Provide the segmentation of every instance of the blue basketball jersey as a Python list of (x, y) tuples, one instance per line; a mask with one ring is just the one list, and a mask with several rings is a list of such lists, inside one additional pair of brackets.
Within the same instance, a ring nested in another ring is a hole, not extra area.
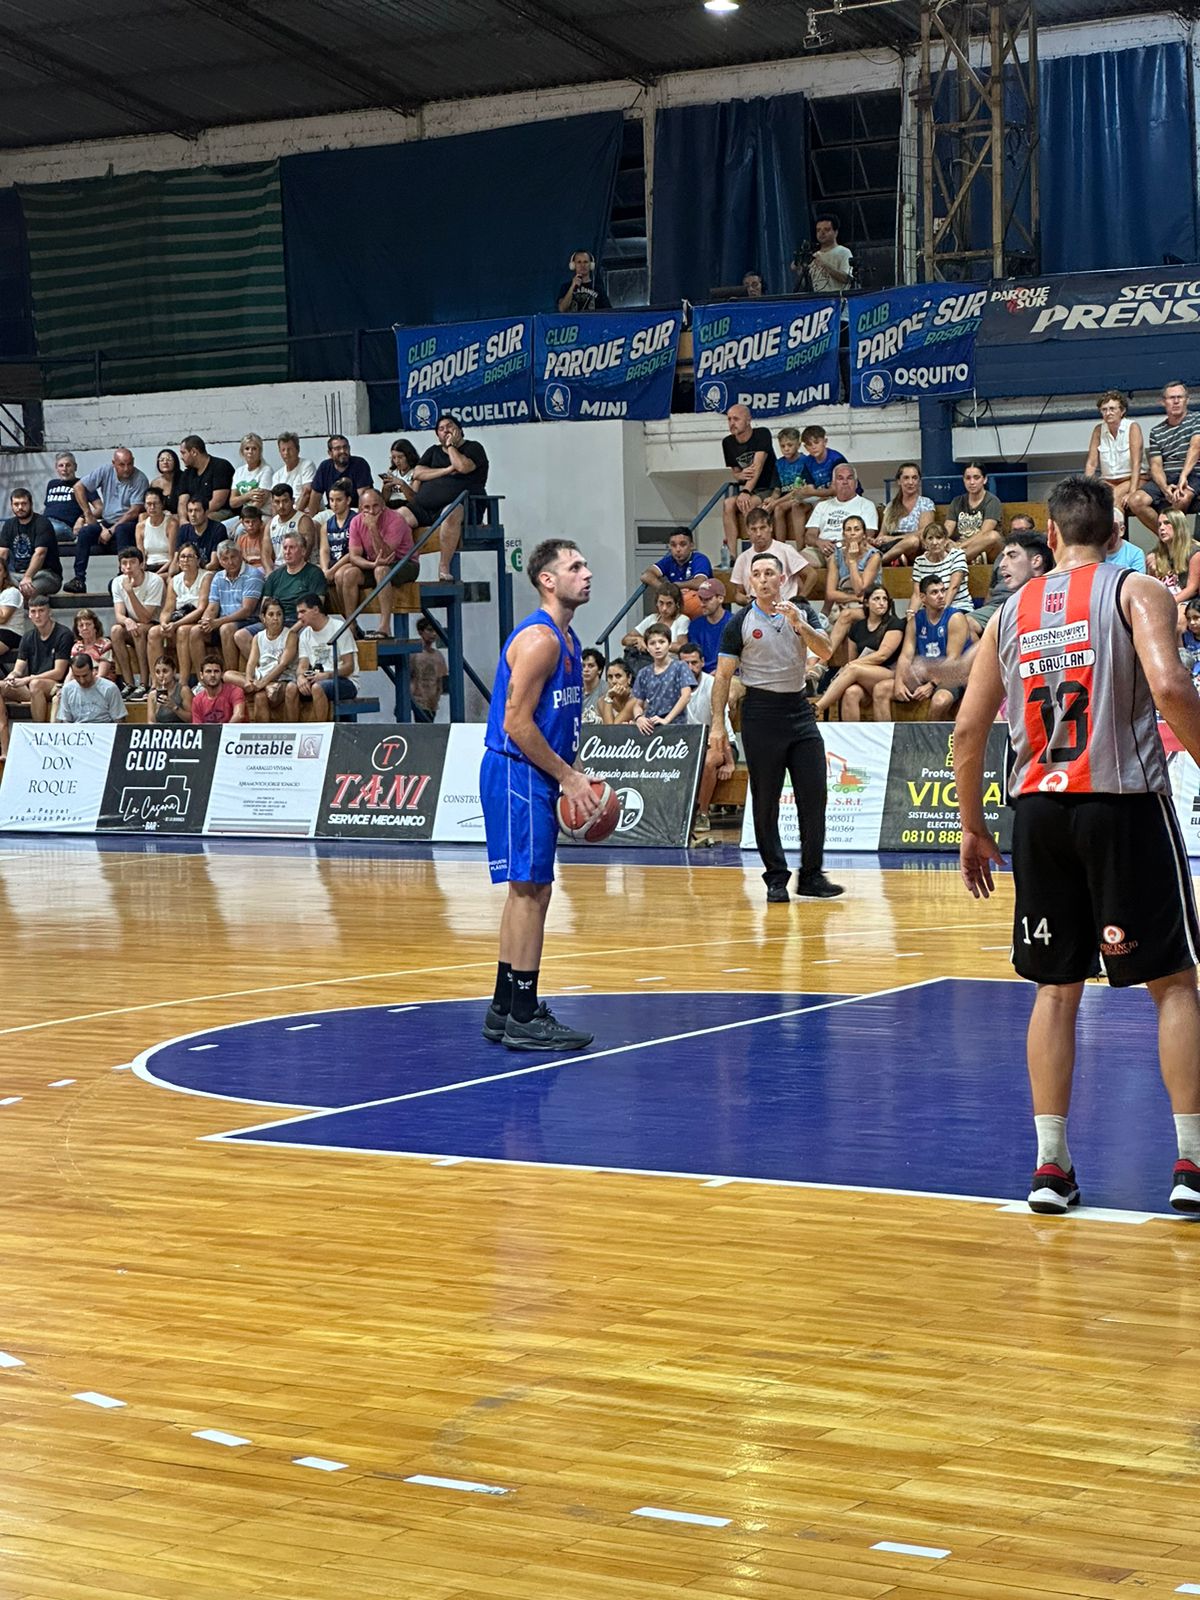
[(519, 623), (507, 640), (501, 653), (492, 693), (485, 741), (486, 747), (510, 758), (531, 765), (522, 751), (506, 734), (503, 727), (511, 672), (507, 659), (509, 646), (523, 630), (536, 625), (551, 628), (561, 645), (558, 663), (544, 686), (534, 714), (534, 722), (552, 750), (567, 764), (573, 764), (579, 746), (582, 708), (582, 668), (580, 644), (572, 628), (565, 637), (545, 610), (537, 609)]
[(947, 654), (947, 631), (950, 619), (953, 613), (949, 607), (943, 612), (937, 624), (931, 622), (925, 609), (921, 608), (917, 613), (915, 623), (915, 646), (917, 656), (932, 658), (945, 658)]

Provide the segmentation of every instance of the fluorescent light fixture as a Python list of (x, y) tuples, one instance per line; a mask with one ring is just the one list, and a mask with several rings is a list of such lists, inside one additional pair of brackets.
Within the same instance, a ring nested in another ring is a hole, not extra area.
[(704, 8), (713, 14), (727, 14), (739, 10), (739, 0), (704, 0)]

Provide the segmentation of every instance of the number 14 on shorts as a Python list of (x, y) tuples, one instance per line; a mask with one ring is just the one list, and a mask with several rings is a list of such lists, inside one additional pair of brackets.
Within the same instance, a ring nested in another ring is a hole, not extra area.
[(1048, 946), (1051, 941), (1051, 933), (1048, 926), (1048, 920), (1045, 916), (1039, 920), (1031, 933), (1027, 915), (1020, 918), (1024, 936), (1023, 941), (1025, 945), (1030, 945), (1037, 940)]

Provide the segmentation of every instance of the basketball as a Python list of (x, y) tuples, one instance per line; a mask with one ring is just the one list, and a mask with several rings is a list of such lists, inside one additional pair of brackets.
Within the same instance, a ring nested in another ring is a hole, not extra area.
[(577, 804), (563, 794), (558, 800), (558, 813), (560, 826), (564, 834), (575, 843), (597, 843), (607, 839), (616, 827), (621, 815), (621, 805), (617, 793), (604, 781), (592, 780), (591, 787), (601, 803), (600, 810), (585, 821)]

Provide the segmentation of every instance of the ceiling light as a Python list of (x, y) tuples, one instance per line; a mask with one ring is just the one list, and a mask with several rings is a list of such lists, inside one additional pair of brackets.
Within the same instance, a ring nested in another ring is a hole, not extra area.
[(725, 14), (733, 12), (739, 9), (739, 0), (704, 0), (704, 8), (713, 14)]

